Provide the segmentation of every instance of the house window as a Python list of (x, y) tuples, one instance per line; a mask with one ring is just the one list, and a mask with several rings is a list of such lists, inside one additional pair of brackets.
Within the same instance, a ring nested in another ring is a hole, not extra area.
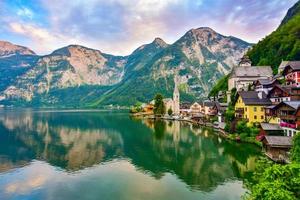
[(254, 117), (255, 121), (257, 118), (257, 116), (255, 114)]
[(245, 107), (245, 111), (247, 111), (247, 107)]
[(261, 112), (265, 111), (264, 110), (263, 106), (262, 108), (261, 106)]
[(254, 112), (258, 111), (257, 110), (256, 106), (255, 108), (254, 106)]
[(261, 114), (261, 120), (265, 119), (264, 118), (263, 114), (262, 116)]

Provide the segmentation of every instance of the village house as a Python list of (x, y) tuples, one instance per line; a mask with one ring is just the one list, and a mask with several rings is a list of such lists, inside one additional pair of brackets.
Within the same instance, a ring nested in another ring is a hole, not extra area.
[(190, 109), (192, 104), (188, 102), (184, 102), (180, 103), (180, 113), (182, 116), (186, 116), (190, 115), (191, 110)]
[(223, 122), (225, 121), (224, 117), (226, 110), (228, 106), (228, 103), (225, 103), (215, 102), (215, 104), (212, 109), (214, 110), (214, 114), (215, 112), (218, 118), (218, 122), (221, 123), (219, 122)]
[(300, 101), (290, 101), (286, 102), (282, 102), (275, 106), (273, 109), (276, 114), (279, 119), (280, 117), (280, 125), (283, 129), (285, 133), (286, 136), (292, 137), (297, 133), (298, 129), (299, 126), (300, 128), (300, 113), (299, 109), (300, 105)]
[(262, 122), (264, 123), (260, 123), (260, 129), (259, 133), (256, 138), (257, 140), (261, 140), (264, 136), (268, 135), (269, 136), (284, 136), (284, 132), (282, 128), (278, 125), (280, 124), (266, 123)]
[(203, 110), (202, 110), (205, 116), (213, 116), (217, 114), (216, 111), (215, 109), (214, 111), (215, 102), (213, 101), (207, 100), (203, 102)]
[(192, 116), (196, 115), (200, 115), (198, 114), (202, 113), (203, 105), (202, 107), (202, 102), (194, 102), (190, 107), (190, 113)]
[(289, 61), (284, 67), (282, 73), (282, 74), (285, 78), (286, 82), (286, 86), (287, 85), (295, 87), (300, 87), (300, 61)]
[(252, 85), (254, 81), (256, 81), (260, 79), (265, 79), (263, 80), (269, 79), (271, 80), (273, 76), (273, 72), (271, 67), (269, 66), (252, 66), (251, 63), (250, 59), (246, 56), (244, 56), (241, 60), (238, 66), (233, 68), (228, 80), (228, 90), (229, 94), (230, 92), (233, 88), (237, 88), (237, 91), (248, 90), (249, 85)]
[(273, 104), (277, 104), (284, 101), (295, 101), (300, 100), (300, 88), (296, 87), (287, 86), (275, 85), (269, 92), (267, 96)]
[(275, 79), (261, 79), (254, 81), (254, 84), (253, 84), (255, 88), (255, 91), (260, 92), (265, 92), (263, 93), (268, 94), (270, 90), (272, 90), (275, 85), (279, 84), (279, 81)]
[(276, 162), (289, 162), (288, 156), (287, 151), (288, 153), (292, 146), (292, 139), (291, 137), (281, 136), (264, 136), (262, 140), (263, 148), (264, 153), (271, 159)]
[(240, 91), (237, 96), (237, 100), (235, 104), (235, 116), (239, 119), (243, 119), (247, 121), (249, 123), (265, 122), (265, 107), (271, 105), (271, 102), (266, 96), (263, 92), (249, 91)]
[(277, 106), (275, 105), (269, 105), (271, 106), (266, 106), (265, 109), (265, 114), (266, 122), (268, 123), (279, 124), (280, 122), (280, 118), (277, 116), (276, 111), (274, 108)]

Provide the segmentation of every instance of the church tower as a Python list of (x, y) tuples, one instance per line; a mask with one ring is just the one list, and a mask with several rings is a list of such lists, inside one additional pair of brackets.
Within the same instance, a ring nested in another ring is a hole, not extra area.
[(174, 81), (175, 85), (173, 95), (173, 111), (174, 115), (179, 115), (180, 113), (180, 96), (178, 86), (178, 78), (176, 74), (174, 77)]

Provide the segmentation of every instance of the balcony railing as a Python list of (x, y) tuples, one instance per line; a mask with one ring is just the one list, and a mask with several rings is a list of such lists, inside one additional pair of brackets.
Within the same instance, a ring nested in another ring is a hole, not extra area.
[(297, 128), (297, 125), (295, 124), (293, 124), (285, 122), (280, 122), (280, 126), (283, 127), (285, 127), (295, 129)]

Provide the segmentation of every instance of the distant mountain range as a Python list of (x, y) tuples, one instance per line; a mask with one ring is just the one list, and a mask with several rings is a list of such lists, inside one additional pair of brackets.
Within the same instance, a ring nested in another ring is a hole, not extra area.
[(189, 100), (206, 97), (209, 91), (219, 78), (228, 73), (252, 44), (231, 36), (224, 36), (207, 27), (192, 29), (173, 44), (168, 44), (158, 37), (152, 43), (143, 45), (128, 56), (116, 56), (103, 53), (101, 51), (77, 45), (72, 45), (56, 50), (48, 55), (41, 56), (37, 55), (30, 49), (0, 40), (0, 104), (5, 105), (47, 107), (98, 107), (109, 104), (120, 105), (131, 105), (139, 101), (146, 102), (152, 99), (158, 91), (165, 96), (171, 96), (174, 87), (173, 78), (175, 73), (179, 75), (180, 83), (180, 92), (183, 100)]

